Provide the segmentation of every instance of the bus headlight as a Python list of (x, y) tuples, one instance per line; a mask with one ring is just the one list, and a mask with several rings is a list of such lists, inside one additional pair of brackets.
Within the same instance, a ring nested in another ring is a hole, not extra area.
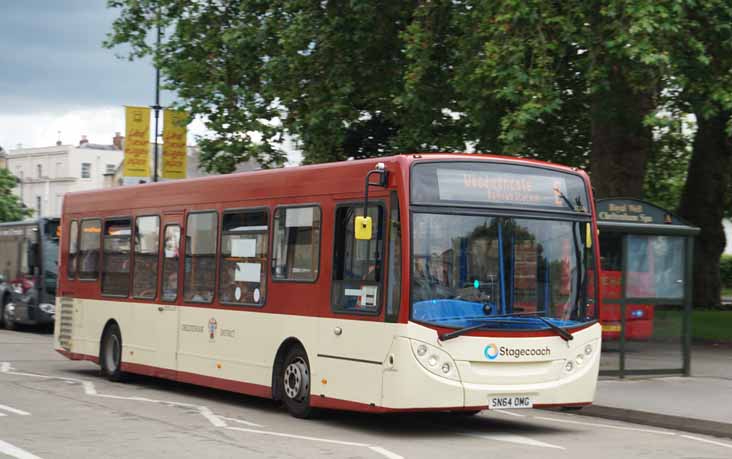
[(568, 360), (565, 365), (565, 370), (568, 372), (572, 372), (574, 369), (574, 365), (572, 361), (570, 360)]
[(590, 356), (593, 350), (592, 346), (591, 344), (587, 344), (584, 349), (584, 352), (586, 356)]
[(55, 312), (55, 306), (52, 304), (44, 303), (39, 304), (39, 309), (44, 312), (48, 314), (54, 314)]
[(411, 346), (414, 354), (417, 360), (425, 369), (434, 374), (443, 377), (454, 380), (459, 381), (459, 377), (455, 363), (450, 355), (446, 352), (434, 346), (414, 340), (410, 340)]

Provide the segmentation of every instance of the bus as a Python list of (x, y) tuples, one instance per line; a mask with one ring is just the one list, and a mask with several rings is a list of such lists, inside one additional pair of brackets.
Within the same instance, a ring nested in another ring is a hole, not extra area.
[[(622, 243), (624, 233), (605, 230), (600, 233), (601, 265), (600, 281), (603, 294), (600, 300), (600, 312), (599, 316), (602, 326), (602, 338), (606, 341), (616, 341), (621, 338), (622, 328), (622, 315), (620, 302), (623, 298), (622, 285), (623, 256)], [(653, 257), (648, 252), (651, 246), (636, 247), (636, 256), (631, 259), (628, 268), (628, 296), (635, 297), (652, 297), (656, 296), (653, 279)], [(652, 304), (632, 303), (626, 304), (625, 317), (625, 328), (624, 339), (635, 341), (646, 341), (652, 339), (655, 308)]]
[(58, 262), (59, 218), (41, 218), (27, 221), (0, 223), (0, 307), (0, 325), (8, 329), (15, 329), (17, 325), (51, 326), (54, 322), (56, 301), (55, 296)]
[(413, 154), (253, 172), (67, 194), (63, 204), (60, 278), (54, 346), (69, 359), (97, 361), (106, 377), (116, 382), (129, 372), (280, 400), (295, 418), (323, 408), (366, 412), (443, 411), (473, 414), (485, 409), (548, 407), (581, 407), (593, 401), (600, 361), (601, 329), (597, 319), (598, 245), (593, 199), (588, 177), (583, 171), (542, 162), (479, 154)]

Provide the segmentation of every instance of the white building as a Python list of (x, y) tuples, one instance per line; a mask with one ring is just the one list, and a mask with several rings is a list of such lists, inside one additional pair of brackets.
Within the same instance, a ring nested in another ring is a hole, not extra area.
[(105, 174), (114, 173), (123, 159), (123, 152), (116, 145), (93, 145), (83, 138), (79, 145), (58, 145), (50, 147), (30, 148), (20, 148), (7, 151), (6, 166), (12, 174), (18, 178), (19, 183), (14, 192), (21, 197), (24, 204), (35, 211), (34, 216), (59, 217), (61, 213), (63, 195), (68, 192), (89, 190), (103, 188)]

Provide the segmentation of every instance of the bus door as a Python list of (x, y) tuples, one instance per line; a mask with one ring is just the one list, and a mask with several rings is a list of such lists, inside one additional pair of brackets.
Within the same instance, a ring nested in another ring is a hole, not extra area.
[(385, 223), (386, 209), (382, 201), (369, 202), (368, 215), (372, 217), (373, 225), (372, 238), (368, 240), (356, 240), (354, 233), (354, 218), (363, 214), (363, 203), (337, 204), (335, 211), (333, 264), (330, 318), (320, 321), (320, 343), (318, 356), (323, 378), (329, 382), (322, 387), (325, 394), (331, 397), (357, 401), (363, 403), (380, 403), (381, 391), (382, 365), (394, 338), (387, 331), (388, 326), (384, 322), (384, 291), (386, 275), (385, 252), (386, 227)]
[(177, 366), (177, 356), (179, 321), (180, 312), (178, 306), (181, 295), (180, 288), (182, 277), (182, 270), (181, 240), (183, 232), (183, 222), (184, 214), (180, 212), (164, 214), (161, 223), (162, 238), (161, 251), (159, 299), (157, 308), (154, 312), (157, 316), (155, 321), (156, 327), (155, 331), (157, 338), (157, 365), (163, 368), (175, 370)]

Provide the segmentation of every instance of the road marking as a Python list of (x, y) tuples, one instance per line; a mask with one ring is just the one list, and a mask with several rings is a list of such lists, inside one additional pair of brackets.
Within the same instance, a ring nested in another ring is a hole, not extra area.
[(697, 441), (716, 445), (728, 448), (732, 448), (732, 444), (729, 444), (701, 438), (688, 435), (681, 435), (681, 437)]
[(401, 456), (397, 454), (378, 446), (369, 446), (368, 448), (373, 451), (378, 453), (390, 459), (403, 459), (403, 456)]
[(7, 415), (1, 412), (0, 413), (0, 417), (7, 416)]
[(41, 459), (41, 458), (29, 452), (24, 450), (4, 441), (0, 440), (0, 453), (19, 459)]
[(496, 434), (462, 434), (471, 437), (485, 439), (493, 441), (505, 442), (523, 445), (557, 449), (565, 450), (565, 448), (561, 446), (543, 442), (526, 437), (512, 434), (506, 434), (498, 433)]
[(349, 446), (368, 447), (368, 444), (362, 443), (331, 439), (298, 435), (286, 433), (243, 428), (239, 427), (226, 427), (230, 430), (233, 430), (250, 433), (275, 436), (297, 439), (304, 440), (321, 442), (342, 445)]
[(263, 425), (257, 424), (252, 422), (241, 420), (240, 419), (227, 417), (219, 416), (219, 418), (229, 421), (230, 421), (253, 427), (264, 427)]
[[(365, 447), (389, 459), (403, 459), (403, 457), (382, 447), (361, 443), (315, 437), (310, 437), (284, 433), (228, 426), (225, 420), (255, 427), (262, 427), (261, 425), (238, 419), (219, 416), (213, 413), (209, 408), (205, 406), (173, 401), (151, 399), (137, 396), (132, 397), (98, 393), (93, 382), (72, 378), (51, 376), (13, 371), (13, 369), (8, 362), (0, 362), (0, 373), (63, 381), (69, 383), (80, 384), (83, 388), (86, 395), (103, 398), (137, 401), (189, 408), (194, 408), (215, 427), (224, 428), (245, 432), (314, 441), (350, 446)], [(20, 459), (39, 459), (35, 456), (14, 456)], [(1, 448), (0, 452), (4, 452)]]
[(545, 420), (554, 422), (563, 423), (583, 425), (620, 430), (634, 431), (648, 433), (658, 434), (662, 435), (673, 436), (678, 435), (674, 432), (662, 431), (658, 430), (628, 427), (594, 423), (569, 420), (545, 417), (535, 416), (535, 419)]
[(12, 413), (24, 416), (29, 416), (30, 414), (28, 412), (14, 408), (4, 405), (0, 404), (0, 410), (3, 410)]
[(312, 437), (286, 433), (236, 427), (227, 427), (227, 429), (232, 430), (250, 433), (283, 437), (311, 441), (342, 445), (347, 446), (366, 447), (373, 451), (390, 459), (403, 459), (403, 457), (384, 448), (363, 443), (354, 442), (330, 439), (318, 437)]
[(493, 412), (501, 414), (508, 415), (516, 417), (526, 417), (527, 415), (511, 412), (503, 410), (488, 410), (489, 413)]

